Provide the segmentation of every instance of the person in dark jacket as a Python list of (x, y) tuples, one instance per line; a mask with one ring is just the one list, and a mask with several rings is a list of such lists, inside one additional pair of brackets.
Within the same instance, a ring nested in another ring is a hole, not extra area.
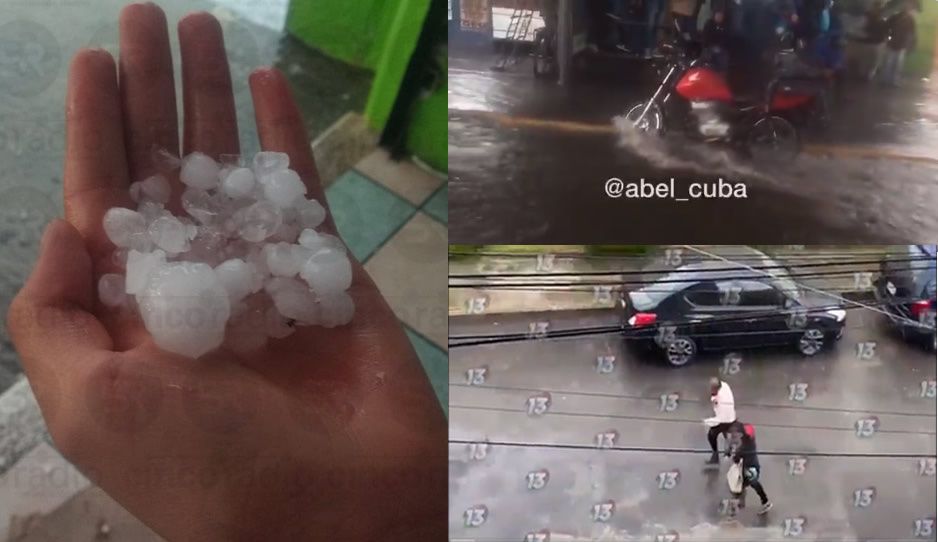
[(730, 425), (728, 432), (731, 444), (727, 454), (731, 456), (734, 463), (741, 463), (743, 474), (743, 492), (739, 497), (740, 507), (744, 507), (744, 497), (746, 488), (751, 487), (755, 490), (761, 500), (761, 507), (757, 513), (761, 515), (766, 513), (774, 506), (768, 498), (760, 481), (761, 468), (758, 459), (754, 426), (737, 421)]
[(885, 82), (894, 86), (898, 85), (904, 64), (906, 53), (916, 46), (916, 22), (913, 14), (917, 5), (912, 0), (908, 0), (902, 4), (902, 9), (887, 20), (888, 36), (883, 65), (883, 77)]
[(876, 76), (882, 63), (885, 52), (885, 43), (888, 37), (889, 27), (888, 29), (883, 0), (875, 0), (865, 15), (864, 34), (863, 43), (869, 44), (873, 50), (866, 73), (867, 80), (872, 81)]
[(730, 37), (729, 30), (725, 22), (725, 15), (721, 10), (713, 13), (711, 18), (705, 24), (702, 35), (702, 42), (705, 56), (717, 70), (725, 73), (727, 71), (729, 62), (729, 47)]

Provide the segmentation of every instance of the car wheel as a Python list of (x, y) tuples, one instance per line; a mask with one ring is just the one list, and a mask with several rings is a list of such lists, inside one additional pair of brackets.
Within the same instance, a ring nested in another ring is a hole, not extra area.
[(821, 329), (812, 327), (805, 330), (799, 340), (798, 345), (798, 349), (801, 354), (805, 356), (813, 356), (822, 350), (824, 343), (824, 334)]
[(678, 336), (673, 338), (665, 347), (666, 358), (671, 365), (676, 367), (685, 365), (694, 359), (697, 352), (697, 348), (695, 342), (691, 338)]

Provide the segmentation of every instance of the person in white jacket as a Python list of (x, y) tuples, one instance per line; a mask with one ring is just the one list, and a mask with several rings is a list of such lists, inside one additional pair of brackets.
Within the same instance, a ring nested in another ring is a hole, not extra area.
[(717, 450), (717, 437), (721, 434), (725, 436), (731, 424), (736, 421), (734, 397), (729, 385), (716, 377), (710, 377), (710, 386), (711, 401), (715, 415), (704, 420), (705, 424), (709, 426), (708, 439), (712, 452), (711, 456), (705, 463), (710, 464), (719, 464), (719, 454)]

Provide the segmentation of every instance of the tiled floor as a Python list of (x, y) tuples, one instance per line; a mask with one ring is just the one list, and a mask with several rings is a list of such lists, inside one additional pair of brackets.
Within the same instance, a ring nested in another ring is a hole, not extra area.
[(341, 234), (351, 250), (364, 265), (403, 324), (422, 361), (442, 405), (446, 410), (448, 373), (446, 348), (447, 326), (446, 262), (447, 230), (447, 186), (443, 176), (429, 172), (408, 160), (394, 163), (385, 151), (379, 149), (367, 157), (327, 188), (326, 195)]

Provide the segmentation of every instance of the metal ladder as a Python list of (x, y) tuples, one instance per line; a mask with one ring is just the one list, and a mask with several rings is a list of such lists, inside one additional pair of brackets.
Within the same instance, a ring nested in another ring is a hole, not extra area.
[(496, 71), (503, 71), (517, 64), (519, 45), (530, 30), (534, 14), (538, 10), (536, 0), (518, 0), (510, 19), (502, 49), (502, 53), (491, 68)]

